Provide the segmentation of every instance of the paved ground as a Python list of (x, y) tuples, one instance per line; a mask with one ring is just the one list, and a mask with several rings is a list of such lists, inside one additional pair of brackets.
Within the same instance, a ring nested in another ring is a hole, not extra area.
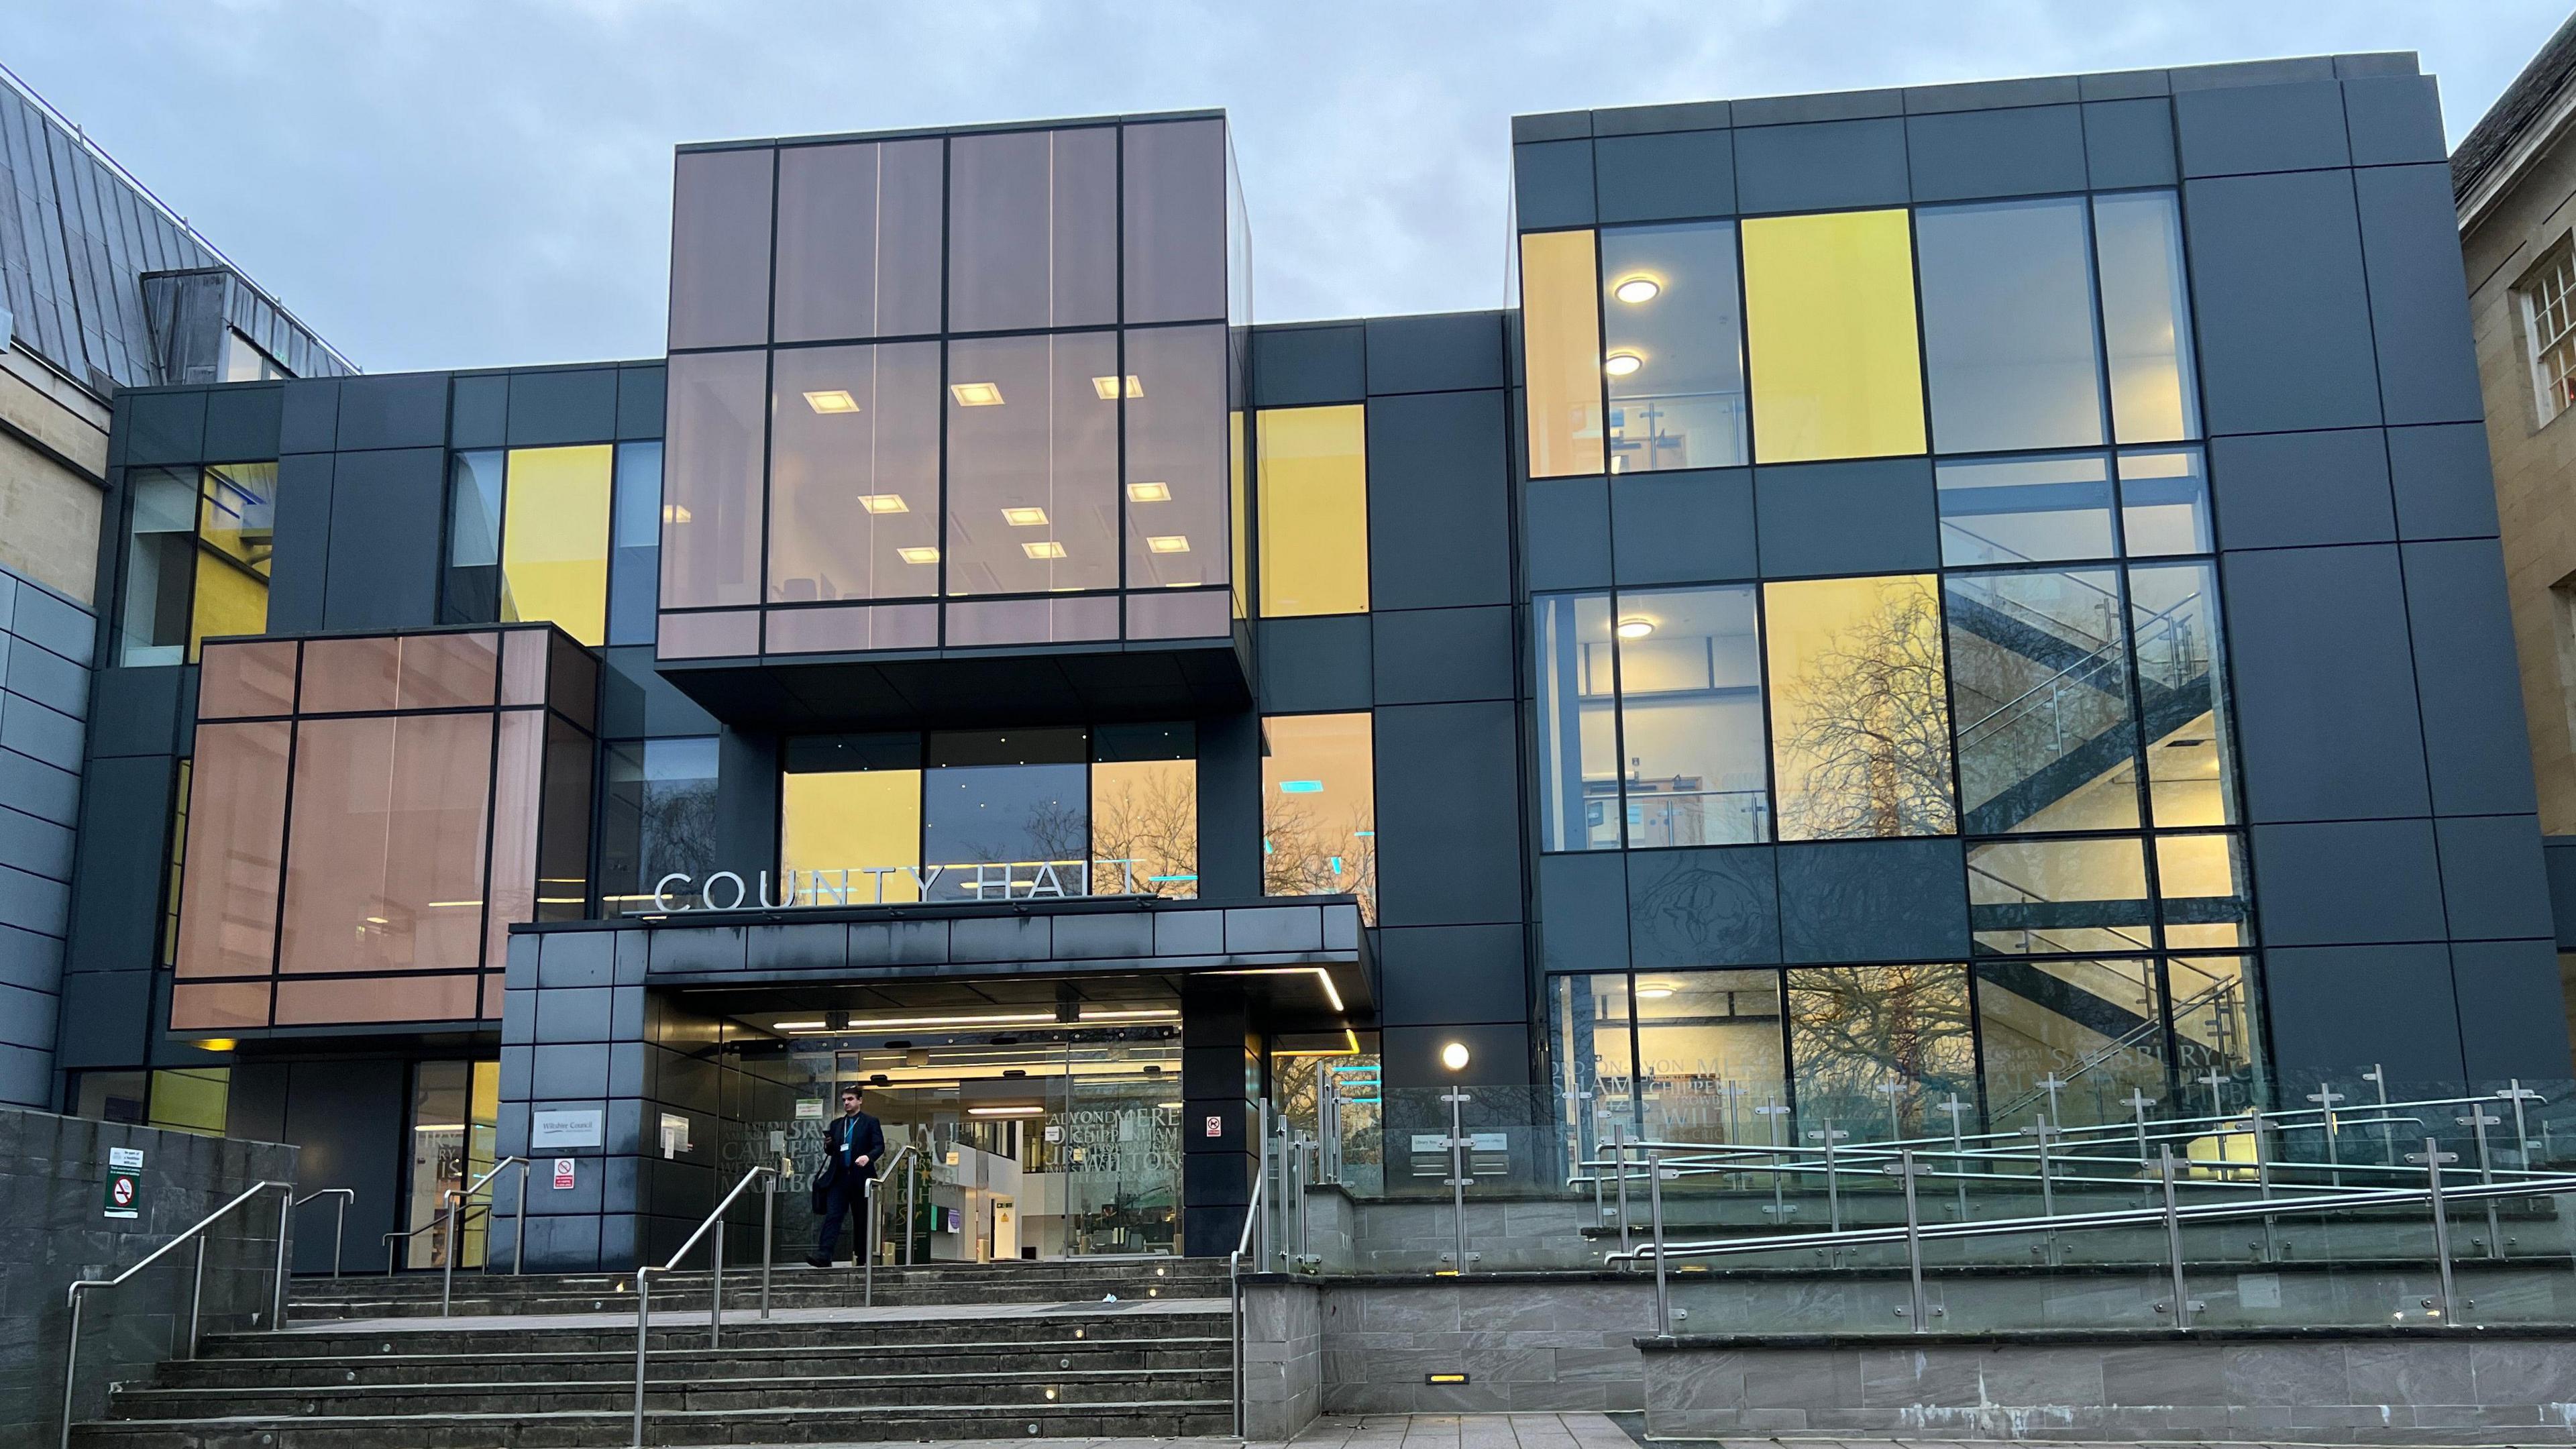
[[(1225, 1315), (1231, 1308), (1227, 1299), (1162, 1298), (1058, 1303), (924, 1304), (874, 1307), (774, 1308), (769, 1321), (786, 1323), (950, 1321), (1096, 1314), (1171, 1315)], [(633, 1327), (635, 1319), (630, 1296), (624, 1311), (555, 1314), (435, 1315), (340, 1319), (290, 1319), (285, 1331), (313, 1333), (357, 1332), (520, 1331), (555, 1328)], [(652, 1323), (675, 1328), (707, 1324), (708, 1312), (702, 1308), (667, 1311), (655, 1309)], [(762, 1322), (755, 1301), (738, 1302), (729, 1290), (725, 1320), (727, 1326)], [(1068, 1446), (1113, 1442), (1066, 1440)]]

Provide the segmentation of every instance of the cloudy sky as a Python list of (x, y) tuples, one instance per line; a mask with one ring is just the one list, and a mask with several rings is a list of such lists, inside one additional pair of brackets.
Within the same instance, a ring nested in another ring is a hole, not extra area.
[(2324, 52), (2413, 49), (2440, 79), (2455, 142), (2566, 14), (2548, 0), (1937, 0), (1910, 4), (1820, 0), (1487, 0), (1461, 5), (1399, 0), (1116, 0), (847, 0), (824, 4), (734, 0), (7, 0), (0, 57), (367, 371), (634, 357), (661, 352), (671, 146), (684, 141), (1192, 107), (1229, 109), (1251, 213), (1263, 321), (1502, 305), (1510, 115), (1559, 109), (1873, 87)]

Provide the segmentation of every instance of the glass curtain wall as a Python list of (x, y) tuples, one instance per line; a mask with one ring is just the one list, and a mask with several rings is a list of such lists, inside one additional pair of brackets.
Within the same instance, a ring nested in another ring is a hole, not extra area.
[(654, 607), (661, 489), (660, 443), (459, 451), (450, 457), (448, 492), (448, 549), (442, 618), (450, 624), (552, 622), (584, 644), (643, 642)]
[(272, 462), (211, 465), (191, 469), (139, 468), (127, 472), (130, 505), (119, 659), (127, 666), (193, 663), (208, 637), (258, 634), (265, 630), (273, 538), (276, 465)]
[(1263, 719), (1263, 891), (1268, 897), (1348, 893), (1358, 897), (1364, 920), (1375, 923), (1375, 865), (1373, 721), (1368, 713), (1268, 716)]

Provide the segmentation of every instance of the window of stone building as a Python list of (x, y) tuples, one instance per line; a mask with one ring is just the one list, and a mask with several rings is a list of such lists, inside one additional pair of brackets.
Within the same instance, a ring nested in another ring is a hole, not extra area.
[(2535, 391), (2536, 423), (2545, 426), (2576, 401), (2576, 247), (2563, 237), (2516, 289), (2521, 305)]

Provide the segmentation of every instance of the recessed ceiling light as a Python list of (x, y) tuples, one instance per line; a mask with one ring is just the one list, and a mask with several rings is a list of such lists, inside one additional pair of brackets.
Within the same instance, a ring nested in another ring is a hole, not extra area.
[(902, 561), (912, 564), (936, 564), (939, 559), (939, 550), (932, 546), (913, 546), (899, 548), (897, 552)]
[(857, 497), (864, 510), (872, 514), (900, 514), (909, 512), (907, 503), (900, 494), (865, 494)]
[(972, 1117), (985, 1118), (1022, 1118), (1042, 1115), (1045, 1109), (1035, 1105), (1013, 1105), (1009, 1106), (977, 1106), (967, 1108), (967, 1114)]
[[(1119, 380), (1116, 376), (1102, 375), (1091, 378), (1096, 396), (1104, 400), (1116, 400), (1119, 390)], [(1144, 395), (1140, 378), (1132, 373), (1125, 376), (1125, 396), (1131, 399), (1140, 398)]]
[(1051, 541), (1031, 542), (1023, 545), (1023, 551), (1030, 558), (1036, 560), (1052, 560), (1064, 558), (1067, 554), (1061, 542)]
[(1669, 998), (1675, 994), (1676, 988), (1669, 984), (1661, 983), (1653, 983), (1639, 986), (1635, 993), (1638, 998), (1645, 1000), (1659, 1000)]
[(1620, 619), (1614, 631), (1620, 639), (1643, 639), (1654, 633), (1656, 626), (1654, 622), (1641, 616), (1631, 616)]
[(997, 382), (959, 382), (950, 384), (950, 391), (956, 404), (963, 407), (998, 406), (1005, 402)]
[(1604, 370), (1610, 377), (1623, 377), (1635, 374), (1643, 365), (1643, 360), (1637, 353), (1624, 351), (1610, 354), (1604, 361)]
[(824, 1027), (827, 1023), (821, 1019), (795, 1020), (777, 1021), (773, 1023), (773, 1030), (804, 1030)]
[(1613, 294), (1620, 301), (1631, 304), (1641, 304), (1651, 300), (1660, 293), (1660, 285), (1652, 278), (1640, 275), (1625, 279), (1616, 284)]
[(1167, 484), (1159, 481), (1132, 482), (1126, 487), (1130, 502), (1145, 503), (1168, 501), (1171, 495)]
[(1185, 535), (1170, 535), (1168, 536), (1149, 536), (1147, 540), (1150, 551), (1154, 553), (1185, 553), (1189, 551), (1189, 541)]
[(803, 395), (813, 411), (818, 414), (854, 414), (860, 412), (860, 408), (851, 393), (844, 389), (806, 391)]
[(1005, 506), (1001, 511), (1007, 523), (1012, 526), (1044, 526), (1049, 522), (1045, 508), (1034, 506)]

